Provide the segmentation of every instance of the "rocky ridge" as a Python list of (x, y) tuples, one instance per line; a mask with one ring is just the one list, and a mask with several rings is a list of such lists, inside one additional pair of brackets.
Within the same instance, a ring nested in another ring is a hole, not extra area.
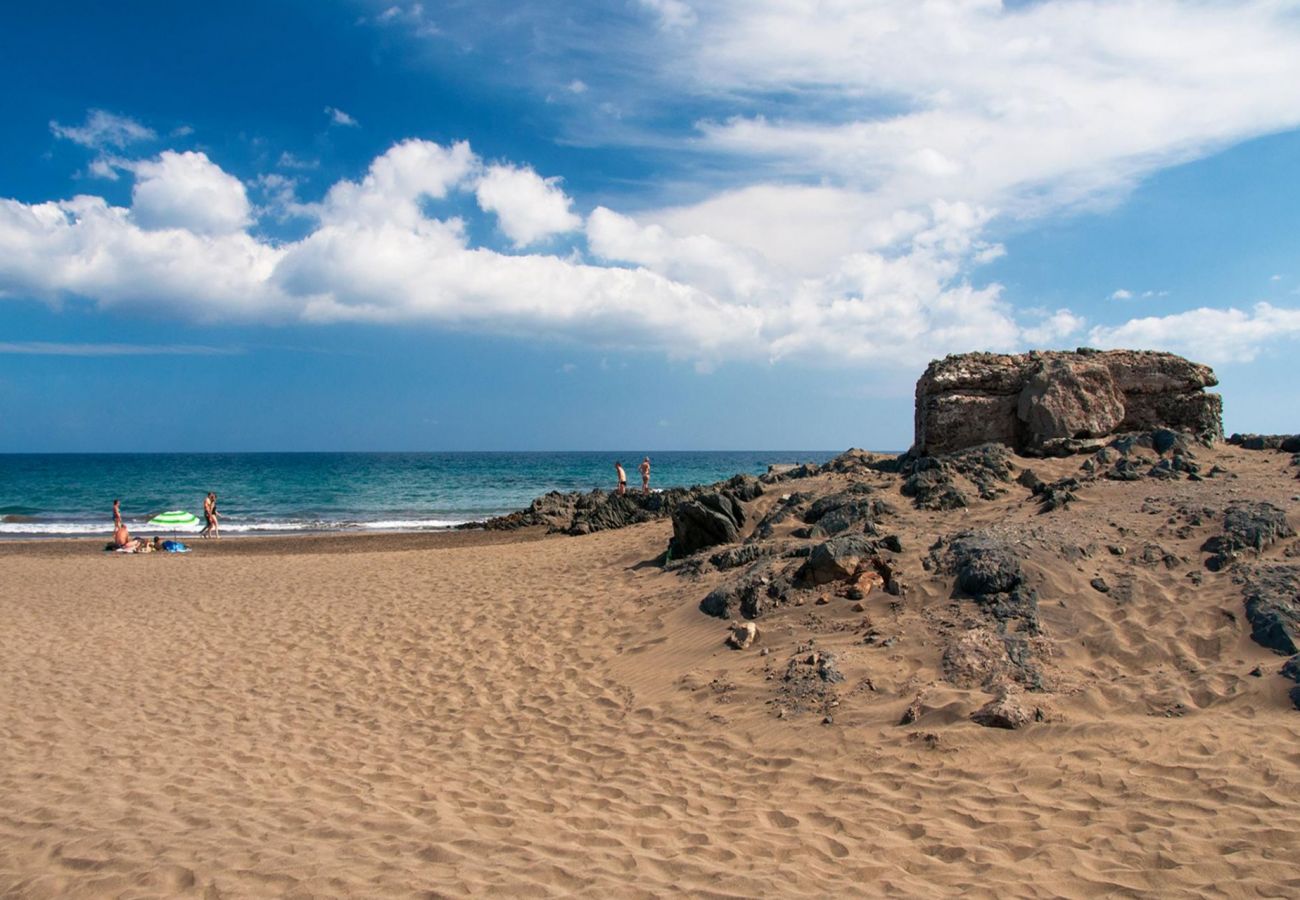
[[(1300, 643), (1300, 541), (1294, 540), (1300, 496), (1288, 496), (1300, 458), (1293, 436), (1245, 436), (1217, 445), (1218, 399), (1199, 391), (1214, 380), (1210, 370), (1167, 355), (1124, 352), (995, 357), (957, 375), (938, 363), (921, 380), (961, 386), (978, 377), (985, 400), (1033, 388), (1031, 407), (1054, 395), (1023, 364), (1034, 359), (1038, 375), (1084, 360), (1091, 379), (1104, 364), (1116, 389), (1095, 395), (1127, 410), (1097, 417), (1096, 433), (1155, 416), (1158, 426), (1062, 439), (1035, 430), (1028, 450), (1015, 426), (1008, 442), (986, 441), (941, 453), (909, 452), (897, 457), (851, 450), (828, 462), (651, 496), (551, 495), (487, 527), (534, 525), (573, 535), (669, 517), (673, 533), (656, 565), (681, 579), (702, 614), (729, 622), (718, 643), (737, 659), (726, 670), (744, 672), (749, 658), (766, 689), (753, 693), (779, 717), (810, 713), (838, 723), (855, 703), (899, 703), (901, 725), (937, 725), (959, 719), (1003, 729), (1070, 717), (1070, 697), (1145, 685), (1132, 701), (1152, 715), (1187, 715), (1250, 689), (1246, 671), (1226, 672), (1235, 635), (1248, 635), (1263, 653), (1295, 654)], [(1137, 621), (1172, 616), (1187, 620), (1188, 642), (1163, 646), (1147, 638)], [(1079, 656), (1104, 684), (1085, 684), (1058, 660)], [(709, 683), (729, 703), (739, 696), (725, 675)], [(1283, 680), (1300, 681), (1300, 656), (1275, 671)], [(1133, 656), (1149, 661), (1134, 673), (1122, 660)], [(1077, 372), (1065, 380), (1071, 391), (1087, 381)], [(1269, 666), (1258, 662), (1251, 671), (1262, 678)], [(950, 392), (943, 413), (957, 409)], [(1300, 682), (1291, 696), (1300, 709)]]
[(1203, 390), (1218, 383), (1212, 370), (1172, 354), (1124, 350), (1101, 351), (1084, 348), (1073, 352), (1046, 351), (1015, 355), (976, 353), (949, 356), (931, 363), (916, 386), (914, 453), (920, 456), (942, 455), (992, 441), (1027, 455), (1059, 455), (1090, 448), (1088, 442), (1120, 433), (1149, 431), (1163, 428), (1186, 433), (1201, 442), (1222, 438), (1220, 396)]

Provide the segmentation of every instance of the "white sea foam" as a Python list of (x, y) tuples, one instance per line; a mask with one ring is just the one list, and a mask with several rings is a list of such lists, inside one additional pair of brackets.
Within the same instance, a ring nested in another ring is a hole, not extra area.
[(355, 523), (355, 527), (376, 530), (393, 530), (398, 531), (452, 528), (473, 520), (459, 519), (417, 519), (413, 520), (390, 520)]
[[(221, 534), (363, 531), (419, 531), (451, 528), (473, 520), (428, 518), (424, 519), (400, 519), (373, 521), (288, 520), (275, 521), (220, 523)], [(0, 536), (102, 536), (106, 539), (111, 538), (112, 524), (93, 522), (25, 522), (0, 522)], [(196, 534), (201, 531), (202, 525), (182, 526), (151, 526), (144, 522), (134, 523), (127, 521), (127, 527), (134, 535), (173, 534)]]

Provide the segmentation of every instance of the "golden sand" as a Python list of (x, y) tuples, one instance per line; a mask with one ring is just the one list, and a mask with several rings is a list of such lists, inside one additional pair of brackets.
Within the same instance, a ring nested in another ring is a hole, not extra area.
[[(863, 613), (842, 602), (781, 612), (747, 652), (723, 647), (723, 625), (696, 608), (719, 575), (692, 580), (651, 565), (671, 531), (666, 521), (578, 538), (482, 535), (230, 540), (200, 544), (190, 556), (115, 557), (88, 541), (6, 544), (0, 557), (0, 895), (24, 897), (507, 896), (1114, 896), (1149, 895), (1296, 896), (1300, 890), (1300, 713), (1290, 709), (1277, 657), (1250, 642), (1230, 575), (1210, 573), (1193, 586), (1199, 537), (1158, 539), (1190, 564), (1146, 569), (1104, 551), (1071, 562), (1028, 541), (1025, 563), (1039, 582), (1044, 626), (1055, 647), (1048, 704), (1057, 719), (1012, 733), (977, 727), (966, 715), (987, 697), (944, 684), (923, 622), (951, 607), (949, 582), (920, 570), (920, 555), (937, 534), (960, 527), (951, 514), (907, 513), (900, 532), (915, 564), (906, 603), (872, 593)], [(1040, 518), (1022, 492), (962, 514), (964, 521), (1041, 524), (1098, 547), (1119, 531), (1154, 535), (1189, 484), (1099, 484), (1067, 511)], [(846, 679), (835, 715), (775, 715), (773, 682), (797, 645), (811, 638), (838, 653)], [(1224, 449), (1222, 460), (1242, 477), (1214, 491), (1271, 492), (1297, 525), (1298, 506), (1281, 480), (1282, 457)], [(1093, 574), (1132, 578), (1132, 599), (1122, 604), (1087, 587)], [(865, 614), (898, 640), (888, 648), (864, 645), (856, 625)], [(925, 697), (920, 722), (896, 724), (918, 692)]]

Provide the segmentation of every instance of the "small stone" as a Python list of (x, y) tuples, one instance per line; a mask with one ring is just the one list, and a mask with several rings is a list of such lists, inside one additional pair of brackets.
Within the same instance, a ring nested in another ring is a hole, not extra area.
[(847, 592), (848, 599), (860, 601), (866, 597), (865, 593), (859, 588), (855, 586), (850, 588)]
[(855, 612), (863, 612), (867, 610), (865, 604), (860, 601), (852, 603), (851, 610)]
[(747, 649), (759, 636), (758, 626), (752, 622), (745, 622), (731, 630), (726, 642), (735, 649), (742, 650)]
[(1100, 577), (1096, 577), (1090, 581), (1090, 585), (1099, 592), (1104, 594), (1109, 593), (1110, 589), (1108, 585), (1104, 579)]
[(1126, 547), (1119, 545), (1108, 545), (1107, 549), (1112, 555), (1119, 556), (1125, 555), (1126, 551)]
[(834, 721), (832, 716), (827, 715), (823, 718), (822, 723), (824, 725), (832, 725)]
[(969, 717), (980, 726), (1008, 729), (1018, 729), (1034, 720), (1034, 715), (1024, 708), (1015, 694), (1005, 690), (996, 697)]
[(770, 652), (769, 648), (764, 648), (760, 650), (760, 656), (768, 656)]
[(1248, 673), (1250, 676), (1258, 678), (1263, 676), (1264, 673), (1262, 667), (1258, 665)]
[(820, 595), (815, 602), (817, 606), (829, 604), (829, 599), (824, 595)]

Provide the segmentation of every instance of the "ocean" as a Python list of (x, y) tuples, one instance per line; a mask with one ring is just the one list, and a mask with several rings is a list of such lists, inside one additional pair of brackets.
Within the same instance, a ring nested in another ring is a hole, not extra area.
[[(200, 527), (159, 529), (144, 524), (162, 511), (186, 510), (201, 518), (203, 498), (209, 490), (217, 492), (222, 534), (364, 531), (414, 531), (444, 528), (520, 509), (547, 490), (576, 491), (615, 487), (613, 461), (622, 460), (632, 488), (640, 488), (637, 466), (645, 452), (559, 452), (31, 454), (0, 454), (0, 537), (110, 535), (112, 499), (119, 497), (124, 520), (133, 534), (197, 532)], [(652, 451), (652, 488), (707, 484), (741, 473), (761, 474), (773, 463), (823, 462), (839, 451)]]

